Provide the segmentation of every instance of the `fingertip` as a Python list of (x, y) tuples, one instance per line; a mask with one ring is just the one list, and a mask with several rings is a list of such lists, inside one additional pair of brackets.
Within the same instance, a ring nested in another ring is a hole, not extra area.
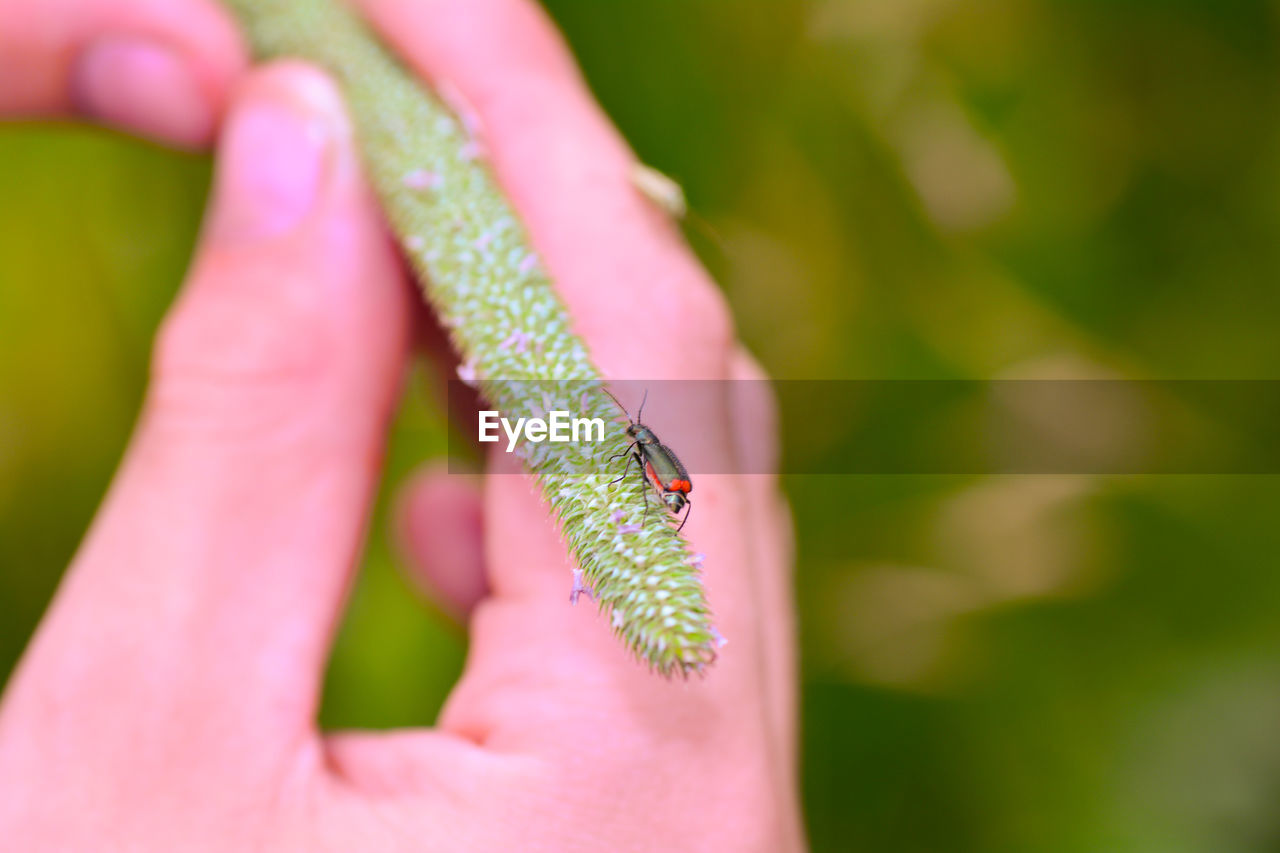
[(242, 243), (256, 243), (296, 231), (314, 210), (330, 199), (343, 162), (351, 160), (348, 125), (339, 93), (324, 74), (300, 62), (275, 63), (249, 75), (237, 91), (221, 138), (213, 202), (205, 236), (207, 243), (226, 246)]
[(406, 569), (413, 582), (454, 617), (463, 621), (489, 592), (484, 566), (484, 535), (483, 502), (479, 484), (475, 478), (449, 472), (443, 464), (433, 464), (416, 473), (401, 490), (395, 514), (395, 537), (405, 557)]
[(137, 38), (117, 36), (101, 39), (88, 47), (78, 60), (74, 73), (73, 96), (78, 110), (107, 124), (131, 129), (143, 135), (169, 141), (185, 147), (195, 147), (205, 143), (213, 136), (218, 105), (212, 102), (201, 89), (187, 62), (170, 48)]
[(241, 79), (233, 91), (237, 100), (249, 97), (272, 98), (290, 102), (300, 110), (322, 114), (336, 121), (346, 122), (346, 113), (340, 89), (330, 76), (323, 70), (305, 61), (294, 59), (281, 59), (256, 67), (252, 72)]

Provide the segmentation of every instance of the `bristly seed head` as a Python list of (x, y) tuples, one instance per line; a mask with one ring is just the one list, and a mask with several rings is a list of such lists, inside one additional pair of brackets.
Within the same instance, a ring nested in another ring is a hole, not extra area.
[(664, 676), (699, 674), (715, 659), (719, 642), (699, 578), (701, 556), (690, 557), (665, 508), (655, 501), (646, 514), (633, 491), (609, 488), (608, 457), (627, 448), (619, 410), (600, 387), (601, 377), (515, 215), (487, 169), (479, 118), (467, 103), (450, 90), (450, 102), (462, 124), (387, 52), (346, 4), (328, 0), (226, 0), (244, 20), (260, 55), (304, 57), (331, 71), (342, 84), (374, 183), (394, 231), (399, 235), (430, 304), (447, 323), (453, 345), (463, 357), (457, 375), (506, 416), (527, 416), (536, 405), (620, 425), (605, 441), (566, 445), (571, 450), (525, 454), (584, 578), (614, 630), (631, 651)]

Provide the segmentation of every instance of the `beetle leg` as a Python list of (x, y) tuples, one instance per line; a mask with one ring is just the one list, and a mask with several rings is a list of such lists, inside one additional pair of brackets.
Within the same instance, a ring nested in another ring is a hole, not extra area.
[(692, 504), (690, 499), (685, 497), (686, 509), (685, 515), (677, 529), (677, 533), (679, 533), (687, 522), (691, 509)]
[(630, 454), (635, 445), (634, 441), (626, 450), (612, 455), (606, 459), (606, 464), (618, 458), (621, 458)]
[(637, 465), (640, 479), (641, 493), (642, 500), (644, 504), (644, 512), (641, 523), (642, 528), (647, 519), (647, 515), (649, 510), (649, 497), (647, 491), (649, 487), (649, 483), (645, 468), (644, 454), (637, 450), (633, 455)]
[[(633, 450), (636, 445), (635, 441), (623, 452), (609, 457), (606, 461), (606, 465), (614, 459), (630, 454), (634, 455)], [(625, 478), (630, 465), (630, 458), (628, 458), (622, 474), (617, 478), (611, 481), (608, 485), (612, 485)]]

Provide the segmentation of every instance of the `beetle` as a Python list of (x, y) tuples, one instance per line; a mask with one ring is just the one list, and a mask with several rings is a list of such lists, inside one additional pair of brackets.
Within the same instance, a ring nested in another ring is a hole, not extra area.
[[(630, 455), (625, 466), (629, 470), (632, 458), (637, 462), (643, 480), (657, 491), (662, 502), (676, 515), (691, 507), (692, 482), (687, 470), (673, 451), (661, 442), (654, 431), (641, 421), (644, 405), (647, 400), (647, 389), (635, 418), (630, 422), (625, 432), (632, 442), (625, 452), (612, 456), (608, 462), (625, 455)], [(630, 419), (630, 414), (612, 393), (604, 389)], [(676, 532), (682, 530), (690, 515), (687, 510)], [(623, 474), (612, 482), (616, 483), (627, 475), (625, 469)], [(650, 503), (645, 499), (645, 518)]]

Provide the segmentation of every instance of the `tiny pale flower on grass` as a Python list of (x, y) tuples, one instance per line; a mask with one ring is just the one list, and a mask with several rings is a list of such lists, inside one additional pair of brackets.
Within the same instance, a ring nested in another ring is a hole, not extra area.
[(700, 579), (701, 559), (691, 556), (661, 503), (631, 475), (616, 482), (617, 461), (608, 458), (626, 450), (627, 441), (617, 405), (601, 390), (600, 377), (520, 224), (484, 163), (485, 148), (481, 123), (461, 98), (445, 93), (452, 111), (416, 81), (338, 0), (224, 0), (239, 17), (260, 57), (295, 56), (311, 61), (330, 72), (343, 88), (374, 187), (428, 300), (462, 356), (458, 377), (481, 391), (486, 400), (509, 417), (526, 417), (536, 411), (564, 410), (613, 425), (603, 442), (523, 445), (521, 457), (537, 478), (578, 567), (572, 572), (571, 601), (586, 593), (609, 615), (612, 630), (639, 658), (662, 675), (701, 673), (724, 641), (713, 626)]

